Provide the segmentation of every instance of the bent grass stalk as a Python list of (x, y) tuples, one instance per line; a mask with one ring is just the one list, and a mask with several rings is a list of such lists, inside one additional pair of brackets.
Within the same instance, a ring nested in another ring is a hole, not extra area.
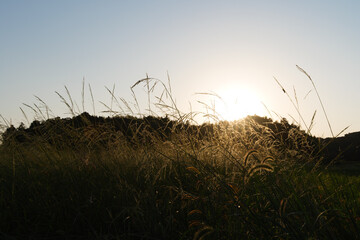
[(336, 137), (335, 136), (332, 129), (331, 125), (326, 112), (320, 96), (314, 82), (309, 74), (303, 69), (297, 65), (296, 66), (297, 68), (308, 77), (311, 82), (316, 93), (319, 101), (320, 103), (324, 114), (329, 128), (332, 135), (332, 137)]

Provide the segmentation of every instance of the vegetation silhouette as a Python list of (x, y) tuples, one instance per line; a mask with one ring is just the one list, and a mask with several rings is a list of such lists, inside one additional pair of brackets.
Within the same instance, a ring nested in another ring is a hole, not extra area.
[(0, 218), (0, 237), (14, 236), (21, 237), (30, 235), (34, 238), (55, 238), (84, 239), (88, 238), (129, 239), (147, 238), (166, 239), (199, 239), (208, 235), (210, 239), (264, 239), (279, 236), (285, 239), (326, 238), (333, 236), (349, 238), (357, 234), (353, 227), (357, 227), (359, 208), (355, 201), (343, 201), (345, 195), (355, 199), (360, 197), (353, 189), (358, 189), (359, 183), (347, 184), (342, 175), (330, 174), (311, 166), (329, 162), (340, 153), (335, 148), (350, 148), (342, 155), (345, 160), (353, 160), (359, 141), (359, 133), (349, 134), (341, 138), (320, 139), (310, 135), (285, 119), (274, 121), (269, 117), (250, 116), (238, 121), (225, 121), (196, 125), (163, 117), (150, 116), (139, 118), (130, 116), (98, 117), (85, 112), (71, 118), (55, 118), (42, 121), (33, 121), (28, 128), (22, 124), (18, 127), (11, 126), (2, 134), (3, 142), (0, 146), (1, 196), (1, 207), (3, 214)]
[[(82, 94), (82, 111), (75, 111), (75, 103), (66, 87), (67, 99), (57, 93), (69, 110), (71, 118), (51, 118), (48, 106), (39, 98), (41, 105), (25, 105), (34, 111), (37, 117), (27, 128), (23, 123), (18, 127), (10, 126), (1, 134), (0, 157), (0, 238), (63, 239), (291, 239), (359, 239), (360, 235), (359, 177), (328, 168), (335, 161), (352, 161), (359, 160), (360, 133), (353, 133), (337, 138), (317, 138), (310, 134), (316, 111), (309, 125), (301, 118), (306, 130), (301, 129), (299, 124), (291, 124), (285, 118), (275, 121), (267, 117), (251, 116), (232, 122), (220, 120), (214, 108), (204, 103), (205, 110), (204, 118), (215, 119), (215, 123), (196, 124), (194, 117), (198, 112), (183, 113), (177, 108), (175, 99), (171, 95), (170, 78), (168, 86), (159, 80), (147, 77), (133, 84), (131, 90), (139, 84), (145, 84), (148, 94), (148, 104), (149, 116), (135, 113), (124, 99), (115, 97), (114, 90), (107, 89), (111, 96), (111, 106), (103, 104), (112, 117), (92, 116), (84, 110), (84, 80)], [(166, 117), (152, 116), (150, 100), (156, 84), (164, 89), (153, 105)], [(280, 83), (276, 80), (301, 117), (296, 97), (294, 102)], [(140, 108), (133, 90), (135, 110), (140, 114)], [(120, 112), (114, 111), (113, 102), (118, 105)], [(89, 84), (90, 92), (95, 113), (94, 101)]]
[[(130, 143), (134, 145), (143, 143), (150, 144), (156, 139), (156, 141), (168, 141), (177, 134), (184, 132), (195, 137), (200, 141), (206, 139), (213, 138), (220, 129), (219, 125), (230, 124), (234, 125), (237, 130), (241, 134), (246, 132), (246, 124), (255, 123), (252, 129), (260, 133), (267, 130), (271, 133), (272, 140), (283, 144), (277, 144), (278, 150), (300, 150), (309, 154), (316, 153), (318, 158), (324, 158), (323, 162), (327, 163), (335, 159), (345, 161), (360, 161), (360, 132), (356, 132), (347, 134), (343, 137), (332, 138), (319, 138), (309, 135), (298, 126), (290, 123), (284, 118), (279, 121), (273, 121), (271, 118), (258, 116), (249, 116), (241, 120), (232, 122), (222, 121), (218, 123), (206, 123), (199, 125), (195, 125), (188, 122), (180, 123), (167, 117), (161, 117), (149, 116), (141, 118), (130, 116), (121, 116), (109, 117), (93, 116), (85, 112), (72, 118), (62, 118), (58, 117), (44, 121), (33, 121), (27, 129), (22, 123), (16, 128), (12, 125), (2, 133), (3, 144), (6, 145), (16, 142), (18, 144), (29, 144), (39, 141), (57, 145), (57, 147), (86, 146), (92, 146), (103, 147), (108, 143), (122, 136)], [(94, 142), (94, 135), (98, 135), (98, 139)], [(260, 135), (256, 135), (258, 139)]]

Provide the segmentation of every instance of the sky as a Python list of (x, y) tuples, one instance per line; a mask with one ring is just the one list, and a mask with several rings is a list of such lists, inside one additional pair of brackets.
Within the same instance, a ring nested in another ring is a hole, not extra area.
[[(170, 75), (172, 94), (179, 109), (185, 113), (192, 111), (205, 113), (211, 108), (216, 110), (223, 119), (230, 120), (254, 114), (273, 118), (284, 117), (293, 122), (301, 120), (291, 101), (274, 79), (279, 81), (300, 111), (305, 123), (300, 123), (303, 129), (310, 124), (313, 115), (316, 110), (312, 134), (321, 137), (332, 136), (312, 83), (306, 75), (297, 69), (296, 65), (301, 66), (311, 77), (323, 102), (334, 136), (349, 126), (343, 133), (360, 131), (360, 112), (358, 108), (360, 84), (360, 1), (309, 0), (299, 1), (254, 0), (248, 1), (236, 0), (131, 0), (127, 1), (63, 0), (59, 1), (37, 0), (0, 0), (0, 106), (1, 122), (8, 121), (15, 125), (27, 121), (21, 108), (30, 122), (37, 116), (29, 106), (38, 107), (44, 112), (43, 105), (35, 96), (39, 97), (52, 111), (52, 116), (70, 117), (70, 112), (55, 91), (68, 100), (65, 85), (74, 100), (82, 111), (82, 85), (85, 80), (84, 103), (85, 111), (99, 115), (106, 114), (107, 107), (120, 112), (120, 107), (113, 101), (110, 93), (115, 85), (114, 96), (133, 104), (131, 86), (147, 76), (158, 79), (167, 84)], [(147, 88), (142, 83), (132, 89), (144, 114), (149, 110)], [(162, 85), (157, 83), (155, 91), (150, 94), (152, 104), (162, 92)], [(94, 105), (89, 90), (89, 83), (93, 92)], [(150, 110), (157, 112), (155, 104)]]

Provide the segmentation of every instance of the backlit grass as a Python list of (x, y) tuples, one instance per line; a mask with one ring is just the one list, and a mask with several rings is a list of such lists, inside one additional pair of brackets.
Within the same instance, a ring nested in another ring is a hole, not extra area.
[[(360, 197), (359, 193), (360, 179), (355, 175), (348, 175), (336, 169), (325, 169), (326, 165), (320, 163), (318, 152), (321, 147), (313, 144), (315, 140), (299, 128), (284, 121), (277, 123), (278, 128), (267, 127), (250, 118), (233, 122), (217, 121), (210, 127), (194, 127), (193, 117), (195, 113), (182, 113), (177, 109), (169, 88), (157, 80), (158, 84), (164, 87), (163, 95), (169, 95), (167, 103), (165, 97), (160, 97), (154, 105), (166, 112), (171, 118), (165, 128), (154, 128), (151, 123), (144, 121), (139, 123), (134, 120), (128, 124), (125, 133), (108, 124), (94, 124), (83, 115), (82, 126), (66, 125), (61, 119), (53, 120), (52, 124), (46, 125), (45, 119), (38, 123), (49, 127), (34, 135), (27, 133), (21, 136), (27, 140), (19, 141), (18, 130), (4, 136), (3, 143), (0, 147), (0, 238), (63, 239), (260, 239), (354, 239), (360, 237)], [(75, 111), (73, 102), (60, 97), (75, 116), (81, 113)], [(149, 78), (135, 84), (145, 83), (149, 86)], [(113, 107), (108, 106), (108, 111), (116, 114)], [(114, 94), (110, 91), (112, 102), (116, 102)]]

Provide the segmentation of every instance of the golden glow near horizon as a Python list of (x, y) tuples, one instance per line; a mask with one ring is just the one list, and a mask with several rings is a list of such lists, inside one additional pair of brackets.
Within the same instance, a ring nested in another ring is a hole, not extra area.
[[(53, 91), (59, 91), (67, 97), (64, 85), (70, 90), (73, 99), (82, 99), (81, 92), (82, 78), (94, 91), (94, 105), (88, 92), (84, 99), (90, 104), (85, 108), (92, 112), (92, 106), (96, 106), (96, 115), (108, 110), (100, 101), (111, 106), (114, 99), (104, 87), (116, 86), (116, 96), (133, 101), (132, 92), (128, 89), (138, 80), (143, 78), (146, 73), (167, 83), (167, 71), (170, 77), (174, 95), (181, 109), (188, 109), (188, 101), (199, 98), (204, 104), (195, 101), (191, 107), (198, 113), (199, 122), (211, 120), (211, 109), (205, 109), (209, 99), (216, 102), (216, 110), (223, 116), (218, 119), (234, 120), (250, 114), (269, 115), (261, 100), (279, 117), (299, 116), (297, 112), (273, 79), (274, 75), (293, 97), (292, 85), (298, 94), (301, 110), (307, 123), (311, 121), (314, 110), (318, 110), (315, 120), (316, 124), (312, 132), (318, 136), (332, 136), (313, 90), (307, 99), (302, 99), (312, 88), (311, 82), (295, 67), (296, 63), (310, 74), (319, 90), (334, 131), (338, 132), (348, 125), (352, 127), (344, 132), (360, 131), (360, 111), (353, 111), (360, 100), (359, 88), (360, 41), (359, 18), (360, 0), (345, 4), (341, 1), (308, 1), (308, 5), (301, 1), (137, 1), (87, 1), (78, 1), (0, 1), (0, 31), (2, 35), (0, 47), (0, 97), (0, 115), (16, 126), (27, 121), (18, 106), (22, 106), (31, 121), (34, 109), (26, 108), (21, 104), (40, 104), (33, 95), (39, 96), (51, 108), (55, 116), (69, 117), (68, 109)], [(213, 91), (223, 97), (224, 102), (208, 95), (199, 96), (195, 93)], [(140, 108), (148, 108), (146, 94), (139, 96)], [(0, 116), (0, 126), (4, 122)]]
[(217, 98), (215, 101), (215, 108), (216, 112), (220, 115), (221, 119), (229, 121), (237, 120), (245, 117), (249, 115), (264, 115), (264, 107), (261, 102), (260, 98), (256, 94), (256, 93), (249, 89), (245, 88), (238, 87), (232, 88), (228, 88), (222, 89), (217, 93), (221, 99)]

